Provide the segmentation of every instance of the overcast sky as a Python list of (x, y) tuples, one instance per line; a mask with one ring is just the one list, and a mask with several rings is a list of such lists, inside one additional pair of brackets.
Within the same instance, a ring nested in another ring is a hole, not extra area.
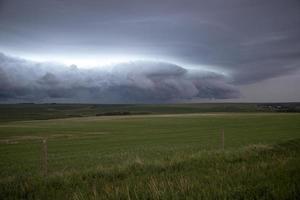
[(82, 102), (105, 103), (154, 103), (158, 102), (247, 101), (263, 102), (270, 101), (300, 101), (300, 17), (300, 0), (153, 0), (149, 1), (135, 0), (0, 0), (0, 102)]

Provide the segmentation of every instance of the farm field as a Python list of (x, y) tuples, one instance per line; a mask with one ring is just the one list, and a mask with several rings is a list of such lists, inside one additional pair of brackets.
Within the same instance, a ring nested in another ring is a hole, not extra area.
[(127, 115), (138, 115), (161, 114), (178, 114), (201, 113), (227, 113), (244, 112), (248, 113), (259, 112), (300, 112), (300, 103), (206, 103), (184, 104), (34, 104), (28, 103), (30, 104), (0, 104), (0, 122), (2, 122), (32, 120), (39, 120), (63, 118), (77, 117), (98, 116)]
[[(180, 199), (184, 198), (191, 199), (296, 199), (300, 197), (300, 113), (248, 113), (210, 113), (146, 115), (77, 117), (62, 119), (34, 120), (26, 119), (8, 120), (0, 122), (0, 199)], [(47, 138), (47, 175), (45, 175), (45, 158), (43, 140)], [(221, 137), (224, 130), (224, 141)]]

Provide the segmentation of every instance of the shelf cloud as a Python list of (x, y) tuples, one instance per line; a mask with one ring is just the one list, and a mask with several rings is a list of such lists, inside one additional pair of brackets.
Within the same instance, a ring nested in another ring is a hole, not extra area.
[(56, 63), (41, 63), (10, 57), (0, 53), (0, 102), (36, 102), (40, 103), (51, 102), (73, 102), (110, 103), (150, 103), (173, 102), (197, 99), (220, 99), (235, 98), (239, 97), (239, 91), (229, 83), (225, 76), (214, 72), (195, 70), (189, 70), (177, 65), (168, 63), (140, 61), (116, 64), (105, 70), (97, 68), (89, 69), (81, 69), (74, 65), (68, 66)]
[[(106, 102), (111, 100), (129, 102), (142, 102), (171, 101), (175, 99), (214, 98), (220, 99), (238, 96), (235, 88), (250, 88), (249, 85), (257, 85), (256, 90), (263, 90), (258, 85), (273, 80), (271, 91), (290, 86), (275, 79), (300, 73), (300, 0), (294, 0), (153, 0), (149, 1), (133, 0), (26, 0), (0, 0), (0, 52), (9, 55), (39, 62), (21, 62), (20, 66), (15, 65), (15, 70), (8, 71), (7, 66), (2, 64), (1, 69), (5, 75), (1, 77), (1, 88), (5, 87), (4, 83), (10, 87), (22, 81), (24, 89), (0, 90), (3, 97), (17, 100), (37, 96), (36, 101), (54, 98), (79, 101), (81, 93), (85, 99), (98, 99)], [(123, 61), (115, 66), (112, 72), (80, 69), (80, 65), (89, 62), (99, 64), (112, 61)], [(293, 92), (287, 95), (284, 91), (281, 97), (276, 92), (276, 101), (291, 99), (298, 102), (300, 97)], [(78, 65), (78, 70), (67, 70), (64, 65), (44, 63), (46, 60)], [(250, 99), (275, 100), (273, 95), (253, 97)], [(248, 94), (264, 94), (264, 92), (252, 92)], [(12, 76), (19, 77), (12, 83)], [(28, 73), (28, 77), (19, 72)], [(245, 100), (242, 95), (239, 100)], [(244, 89), (243, 94), (248, 93)]]

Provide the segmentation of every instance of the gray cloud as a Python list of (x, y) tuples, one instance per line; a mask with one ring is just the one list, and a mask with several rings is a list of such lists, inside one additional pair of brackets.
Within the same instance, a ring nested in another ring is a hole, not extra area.
[(82, 102), (105, 103), (148, 103), (171, 102), (199, 99), (220, 99), (235, 98), (239, 97), (239, 92), (236, 88), (229, 84), (225, 76), (212, 72), (196, 70), (189, 70), (173, 64), (168, 63), (139, 61), (114, 65), (107, 70), (97, 68), (89, 69), (80, 69), (75, 66), (66, 66), (56, 63), (40, 63), (9, 57), (0, 53), (0, 102)]
[(88, 0), (55, 0), (51, 1), (45, 0), (2, 0), (0, 6), (0, 50), (20, 54), (50, 55), (54, 56), (65, 55), (73, 57), (84, 57), (92, 55), (135, 55), (151, 58), (159, 58), (168, 62), (178, 61), (195, 66), (201, 65), (214, 66), (221, 70), (232, 73), (234, 82), (240, 84), (248, 84), (279, 76), (297, 71), (300, 65), (300, 0), (185, 0), (154, 0), (150, 1), (130, 0)]
[[(300, 65), (300, 0), (294, 0), (159, 0), (144, 1), (138, 0), (25, 0), (0, 0), (0, 52), (22, 57), (30, 56), (51, 58), (55, 61), (62, 57), (86, 59), (96, 59), (100, 56), (105, 58), (122, 55), (136, 57), (148, 60), (161, 60), (165, 63), (145, 62), (124, 63), (117, 66), (111, 71), (71, 69), (56, 63), (35, 63), (23, 60), (16, 64), (8, 58), (2, 59), (1, 73), (0, 86), (2, 99), (6, 98), (33, 101), (35, 96), (40, 101), (56, 100), (65, 101), (72, 99), (79, 101), (94, 99), (101, 101), (148, 102), (172, 101), (176, 99), (214, 98), (224, 99), (237, 96), (232, 85), (248, 90), (251, 85), (255, 85), (248, 93), (254, 95), (262, 94), (260, 85), (271, 79), (273, 89), (291, 87), (284, 82), (274, 82), (284, 76), (299, 73)], [(276, 92), (276, 99), (283, 101), (288, 98), (283, 91), (281, 99)], [(181, 66), (190, 66), (199, 70), (187, 70)], [(219, 71), (230, 76), (230, 80), (222, 74), (210, 72)], [(248, 99), (259, 99), (259, 97), (250, 97), (246, 95)], [(254, 87), (259, 92), (252, 92)], [(201, 69), (206, 66), (206, 72)], [(269, 99), (274, 100), (271, 94)]]

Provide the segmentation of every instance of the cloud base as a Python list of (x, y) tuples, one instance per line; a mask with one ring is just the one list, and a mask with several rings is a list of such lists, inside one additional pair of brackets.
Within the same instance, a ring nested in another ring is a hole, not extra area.
[(19, 103), (23, 102), (46, 103), (52, 102), (65, 103), (164, 103), (190, 101), (205, 99), (227, 99), (238, 98), (240, 95), (239, 91), (231, 84), (227, 77), (219, 73), (201, 70), (189, 69), (173, 64), (164, 62), (155, 62), (139, 61), (115, 64), (108, 71), (101, 68), (85, 69), (81, 69), (74, 65), (68, 66), (56, 63), (47, 63), (33, 62), (0, 54), (0, 102), (5, 103)]

